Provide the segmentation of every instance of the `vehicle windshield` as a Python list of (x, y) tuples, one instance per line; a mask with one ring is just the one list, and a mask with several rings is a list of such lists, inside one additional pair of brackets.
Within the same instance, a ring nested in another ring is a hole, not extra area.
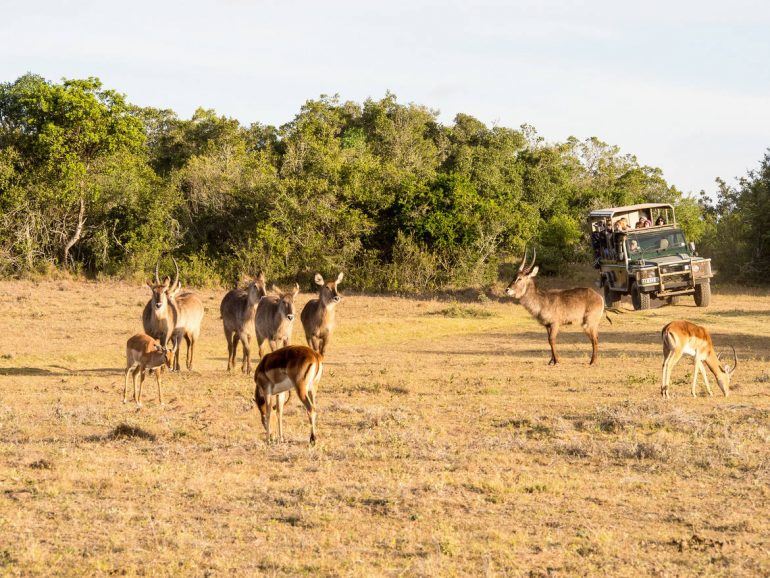
[(647, 259), (662, 256), (669, 256), (684, 253), (689, 255), (689, 251), (684, 234), (681, 230), (674, 230), (672, 231), (658, 231), (641, 234), (630, 234), (626, 240), (626, 248), (629, 259)]

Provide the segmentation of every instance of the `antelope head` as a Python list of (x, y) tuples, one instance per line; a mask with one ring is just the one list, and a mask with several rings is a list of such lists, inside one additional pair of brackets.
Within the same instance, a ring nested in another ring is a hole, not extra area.
[(276, 313), (281, 319), (282, 322), (284, 318), (293, 323), (295, 316), (294, 298), (299, 292), (299, 286), (296, 282), (292, 292), (283, 292), (274, 285), (272, 286), (273, 291), (279, 295), (278, 309), (277, 309)]
[(261, 298), (266, 294), (265, 285), (265, 278), (264, 274), (261, 270), (251, 283), (250, 281), (247, 289), (248, 295), (248, 302), (252, 305), (260, 301)]
[(171, 369), (173, 360), (174, 349), (172, 348), (162, 346), (159, 343), (155, 345), (155, 352), (161, 354), (163, 358), (164, 365), (169, 369)]
[(509, 285), (506, 290), (506, 294), (516, 299), (521, 299), (526, 293), (530, 286), (534, 283), (533, 278), (537, 275), (539, 268), (535, 265), (536, 251), (533, 247), (533, 256), (531, 262), (527, 265), (527, 251), (525, 247), (525, 255), (520, 265), (516, 276)]
[(167, 275), (161, 283), (158, 272), (158, 265), (156, 262), (154, 282), (147, 281), (147, 285), (150, 289), (152, 293), (152, 306), (156, 311), (160, 311), (165, 308), (168, 302), (168, 291), (171, 284), (171, 279)]
[(336, 279), (336, 280), (325, 282), (324, 279), (320, 273), (316, 273), (315, 278), (315, 283), (321, 287), (320, 292), (320, 300), (325, 305), (336, 304), (340, 302), (342, 298), (338, 291), (337, 286), (343, 279), (343, 274), (341, 271)]
[(726, 363), (721, 363), (721, 353), (717, 355), (717, 359), (720, 365), (719, 366), (723, 375), (719, 376), (717, 380), (719, 386), (725, 396), (729, 395), (731, 378), (737, 366), (738, 361), (737, 359), (737, 355), (733, 346), (731, 346), (733, 354), (734, 361), (732, 366), (730, 366)]

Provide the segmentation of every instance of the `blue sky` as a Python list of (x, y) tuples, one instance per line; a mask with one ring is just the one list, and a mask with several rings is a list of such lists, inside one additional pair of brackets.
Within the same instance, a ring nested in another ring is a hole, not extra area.
[(389, 89), (403, 102), (415, 102), (440, 110), (443, 122), (450, 122), (458, 111), (473, 115), (487, 123), (515, 127), (528, 122), (548, 141), (595, 136), (637, 156), (641, 163), (662, 167), (666, 179), (685, 191), (714, 193), (717, 175), (730, 180), (755, 167), (770, 144), (770, 3), (757, 1), (701, 2), (536, 1), (506, 2), (400, 1), (379, 2), (274, 0), (164, 1), (3, 1), (0, 25), (0, 81), (12, 81), (29, 70), (50, 79), (97, 76), (137, 104), (171, 108), (187, 118), (199, 105), (243, 121), (281, 124), (290, 120), (306, 99), (338, 92), (342, 99), (380, 98)]

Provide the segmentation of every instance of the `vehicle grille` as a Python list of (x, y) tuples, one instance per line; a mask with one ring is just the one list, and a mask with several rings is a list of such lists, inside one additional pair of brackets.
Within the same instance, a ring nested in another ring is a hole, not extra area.
[(684, 269), (684, 265), (671, 265), (667, 266), (661, 266), (659, 267), (663, 283), (668, 286), (675, 285), (685, 285), (689, 283), (691, 279), (690, 271)]

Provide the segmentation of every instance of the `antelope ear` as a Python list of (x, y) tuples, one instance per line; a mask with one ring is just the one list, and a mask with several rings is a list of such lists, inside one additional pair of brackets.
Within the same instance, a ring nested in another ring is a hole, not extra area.
[(315, 283), (318, 285), (324, 285), (324, 279), (320, 273), (316, 273), (314, 279)]
[(724, 373), (728, 374), (732, 373), (732, 370), (727, 363), (722, 366)]
[(155, 287), (154, 286), (150, 281), (147, 281), (146, 284), (151, 290)]
[(533, 277), (537, 276), (539, 270), (539, 266), (535, 266), (532, 270), (528, 275), (529, 278), (533, 278)]
[(293, 288), (292, 296), (296, 296), (299, 292), (300, 289), (298, 283), (295, 283), (294, 290)]
[(340, 272), (337, 278), (336, 283), (338, 283), (342, 282), (344, 274), (343, 272)]
[(158, 344), (155, 344), (155, 351), (164, 351), (165, 349), (164, 347)]
[(260, 270), (257, 276), (256, 275), (256, 280), (262, 283), (265, 283), (265, 276), (263, 272), (261, 271)]
[(275, 293), (280, 294), (282, 293), (280, 289), (274, 284), (271, 287), (271, 291)]
[(163, 285), (166, 289), (167, 288), (170, 286), (171, 280), (169, 276), (167, 276), (164, 278)]

